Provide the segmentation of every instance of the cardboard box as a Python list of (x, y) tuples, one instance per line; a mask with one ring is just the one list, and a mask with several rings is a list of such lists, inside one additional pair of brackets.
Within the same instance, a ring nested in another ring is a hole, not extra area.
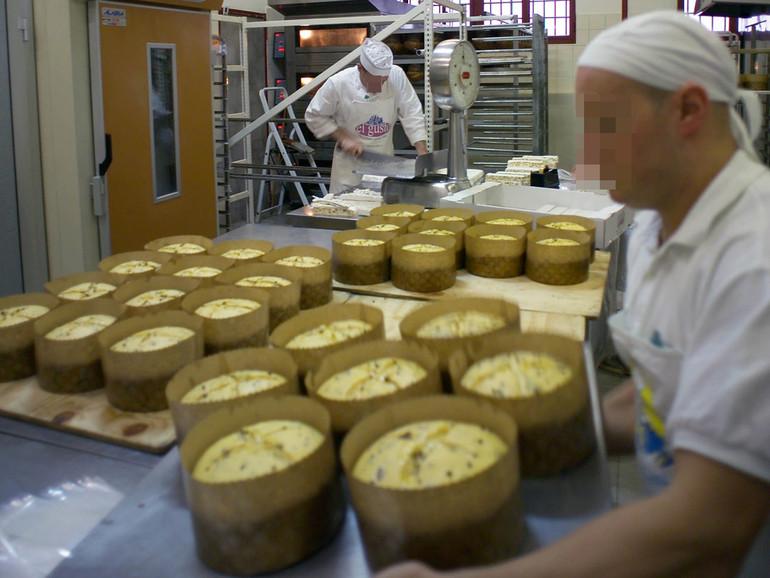
[(632, 221), (634, 212), (625, 205), (615, 202), (606, 192), (576, 191), (487, 182), (442, 198), (439, 202), (440, 207), (453, 207), (472, 208), (476, 213), (492, 210), (518, 210), (532, 214), (535, 219), (541, 216), (559, 214), (577, 214), (594, 220), (596, 224), (596, 248), (603, 249), (622, 234)]

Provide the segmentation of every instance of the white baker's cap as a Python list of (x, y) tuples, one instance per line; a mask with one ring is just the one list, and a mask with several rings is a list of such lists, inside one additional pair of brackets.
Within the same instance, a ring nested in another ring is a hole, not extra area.
[(393, 62), (393, 55), (391, 50), (387, 45), (380, 41), (367, 38), (363, 41), (361, 53), (360, 61), (365, 70), (371, 74), (377, 76), (388, 76), (390, 72)]
[[(718, 36), (705, 28), (697, 21), (675, 10), (650, 12), (630, 18), (602, 32), (586, 46), (577, 62), (577, 66), (598, 68), (626, 77), (643, 84), (666, 91), (675, 91), (691, 81), (705, 88), (710, 100), (730, 105), (731, 126), (738, 145), (756, 158), (752, 142), (761, 128), (761, 107), (755, 94), (738, 88), (737, 68), (728, 49)], [(745, 123), (733, 106), (739, 101), (743, 102), (748, 117)]]

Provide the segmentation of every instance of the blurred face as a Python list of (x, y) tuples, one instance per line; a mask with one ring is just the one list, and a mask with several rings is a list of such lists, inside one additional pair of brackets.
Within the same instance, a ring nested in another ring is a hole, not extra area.
[(358, 68), (362, 84), (363, 84), (367, 92), (375, 94), (381, 92), (383, 86), (388, 79), (388, 76), (378, 76), (370, 74), (359, 62)]
[(580, 67), (576, 79), (576, 98), (577, 116), (583, 120), (582, 145), (578, 147), (578, 161), (577, 178), (585, 188), (609, 190), (614, 200), (640, 208), (659, 208), (659, 203), (667, 193), (672, 167), (676, 162), (676, 146), (671, 126), (665, 117), (669, 111), (665, 100), (653, 97), (650, 90), (631, 80), (599, 69)]

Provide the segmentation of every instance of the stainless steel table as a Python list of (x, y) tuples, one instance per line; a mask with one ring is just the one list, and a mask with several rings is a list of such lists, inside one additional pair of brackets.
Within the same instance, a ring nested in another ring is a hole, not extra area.
[[(216, 576), (196, 559), (190, 516), (184, 502), (178, 453), (175, 447), (164, 458), (10, 419), (0, 418), (0, 504), (23, 493), (39, 493), (52, 486), (90, 476), (100, 477), (126, 496), (50, 575), (58, 577), (117, 577)], [(522, 482), (522, 494), (528, 531), (524, 550), (532, 550), (551, 542), (611, 508), (609, 475), (601, 439), (599, 449), (587, 462), (559, 476)], [(281, 578), (306, 577), (367, 577), (369, 573), (363, 555), (354, 514), (349, 510), (344, 526), (338, 536), (318, 553), (298, 565), (275, 574)], [(308, 244), (330, 248), (332, 231), (260, 224), (246, 226), (220, 237), (218, 241), (246, 238), (269, 239), (278, 246)], [(590, 387), (595, 420), (598, 424), (598, 400), (596, 384), (592, 378)], [(590, 349), (584, 347), (590, 365)]]

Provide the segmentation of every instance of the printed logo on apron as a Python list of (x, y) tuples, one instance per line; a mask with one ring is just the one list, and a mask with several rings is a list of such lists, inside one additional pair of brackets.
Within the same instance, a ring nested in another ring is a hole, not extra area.
[(356, 126), (355, 129), (356, 133), (365, 138), (378, 138), (389, 133), (392, 127), (391, 123), (385, 122), (381, 116), (376, 115), (372, 115), (367, 121)]
[[(637, 458), (649, 489), (654, 493), (660, 491), (669, 484), (673, 474), (673, 450), (667, 437), (665, 415), (673, 398), (674, 388), (670, 385), (678, 382), (681, 365), (682, 355), (664, 342), (659, 331), (652, 331), (652, 338), (646, 338), (631, 329), (627, 311), (621, 311), (610, 318), (609, 323), (616, 348), (621, 356), (631, 368), (636, 391), (636, 413), (635, 442)], [(666, 400), (656, 399), (656, 392), (665, 392)]]

